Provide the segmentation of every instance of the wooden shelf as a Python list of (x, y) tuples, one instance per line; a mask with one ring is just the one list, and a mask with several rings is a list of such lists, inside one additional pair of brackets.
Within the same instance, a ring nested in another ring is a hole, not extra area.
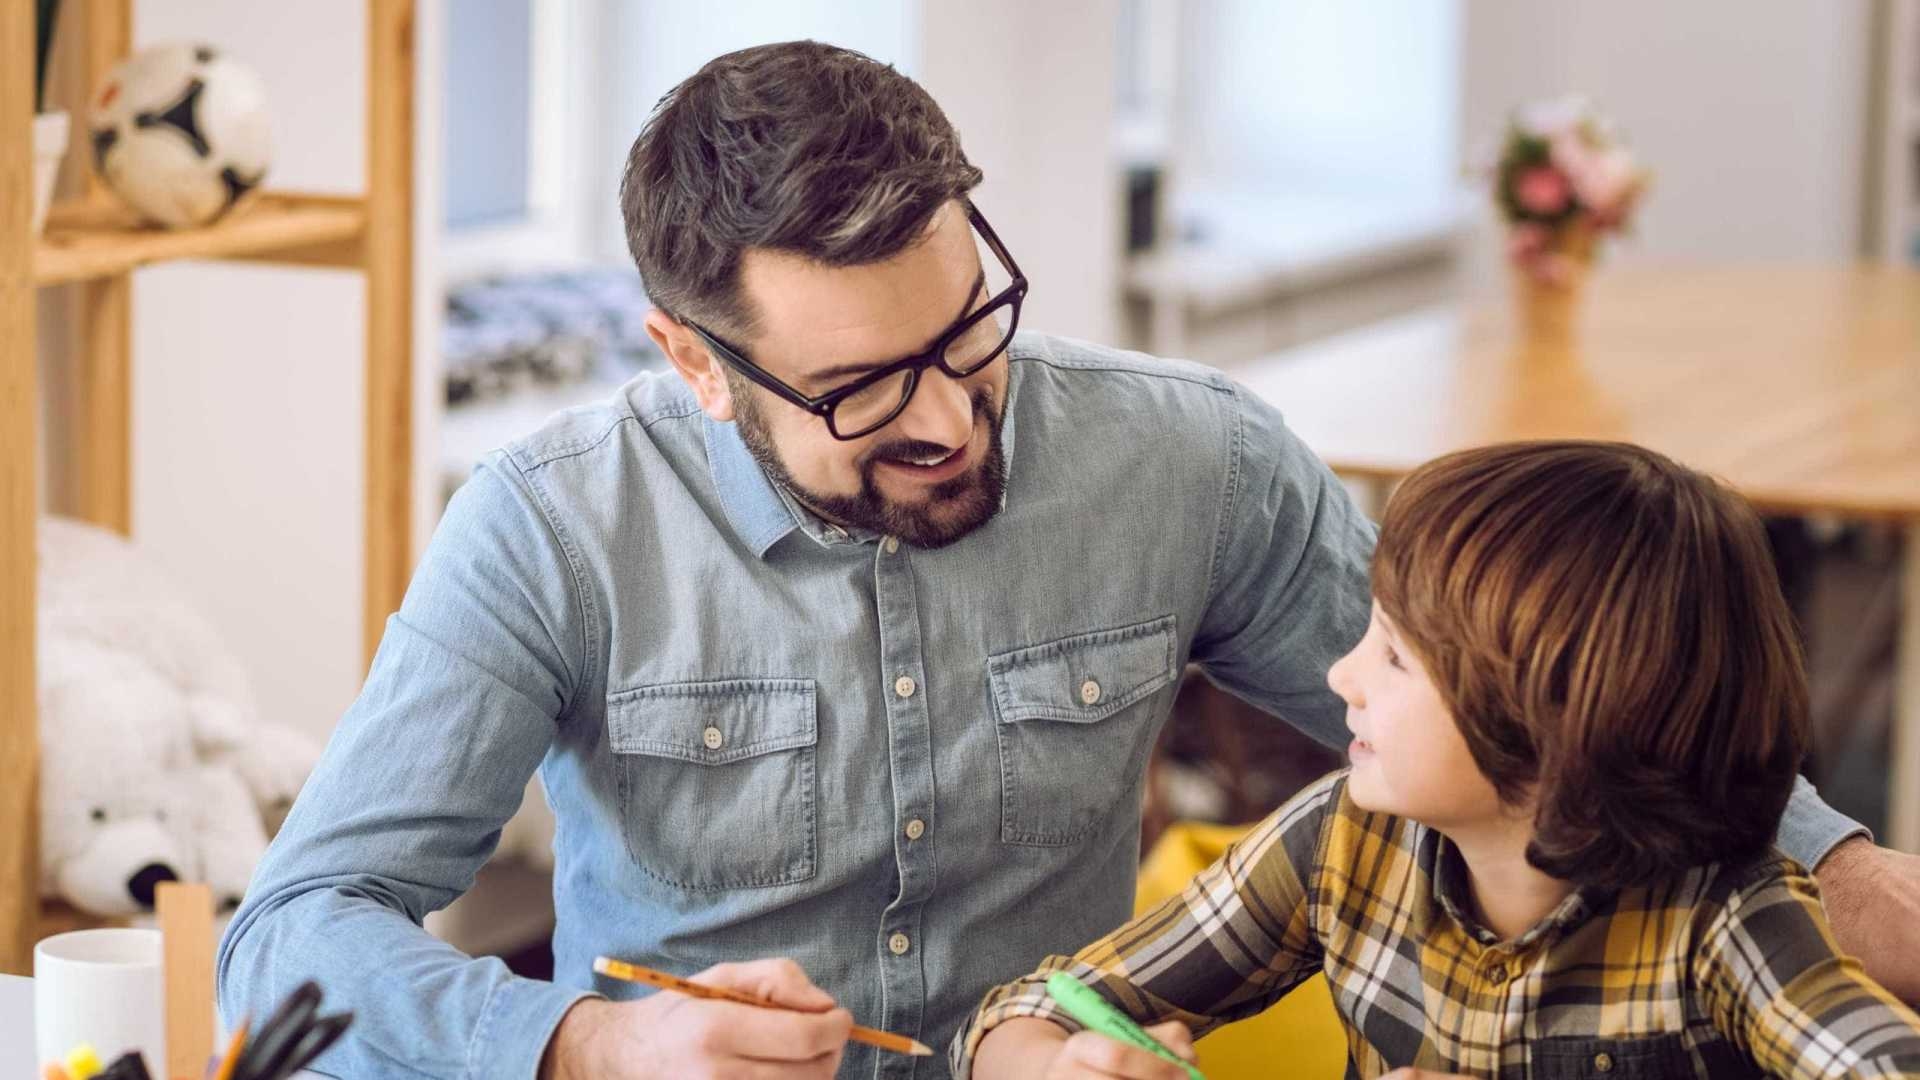
[[(132, 526), (132, 270), (171, 260), (224, 259), (355, 269), (363, 277), (365, 333), (364, 384), (363, 655), (370, 659), (389, 614), (398, 609), (411, 568), (414, 64), (416, 0), (366, 0), (366, 178), (362, 197), (263, 192), (228, 218), (204, 228), (172, 231), (141, 225), (89, 177), (86, 196), (53, 207), (43, 235), (30, 234), (35, 93), (29, 56), (37, 46), (34, 4), (0, 0), (0, 343), (0, 569), (0, 778), (0, 973), (28, 974), (35, 937), (77, 917), (40, 903), (36, 788), (40, 756), (36, 714), (36, 530), (45, 450), (68, 476), (66, 504), (51, 507), (127, 534)], [(89, 0), (69, 7), (54, 41), (48, 101), (76, 111), (132, 46), (133, 0)], [(38, 286), (70, 284), (58, 308), (60, 401), (42, 400), (37, 346)], [(68, 419), (57, 446), (42, 443), (41, 415), (58, 407)], [(89, 145), (82, 137), (68, 149), (67, 176), (84, 178)]]
[(46, 228), (36, 247), (33, 268), (35, 283), (43, 286), (109, 277), (151, 264), (178, 259), (277, 259), (304, 265), (361, 266), (361, 242), (368, 222), (365, 201), (358, 197), (265, 192), (227, 217), (202, 228), (172, 230), (141, 224), (129, 210), (109, 202), (73, 201), (50, 207)]
[(130, 918), (96, 916), (82, 911), (64, 902), (43, 900), (40, 909), (38, 934), (43, 937), (76, 930), (126, 927), (133, 924)]

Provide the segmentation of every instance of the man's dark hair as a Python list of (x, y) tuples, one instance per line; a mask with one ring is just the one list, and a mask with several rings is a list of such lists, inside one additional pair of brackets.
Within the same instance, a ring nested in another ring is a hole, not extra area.
[(949, 122), (926, 91), (898, 71), (857, 52), (808, 40), (746, 48), (712, 60), (662, 98), (630, 151), (619, 194), (629, 248), (653, 303), (677, 319), (691, 319), (719, 333), (751, 336), (757, 319), (741, 295), (738, 264), (748, 247), (790, 252), (827, 266), (862, 265), (890, 258), (919, 241), (939, 207), (970, 192), (983, 176), (967, 159)]

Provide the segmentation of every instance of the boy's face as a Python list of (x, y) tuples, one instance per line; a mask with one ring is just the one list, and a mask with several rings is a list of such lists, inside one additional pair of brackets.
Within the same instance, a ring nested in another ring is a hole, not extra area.
[(1367, 633), (1355, 649), (1331, 667), (1328, 685), (1348, 704), (1347, 725), (1355, 737), (1349, 749), (1352, 768), (1348, 789), (1357, 805), (1369, 811), (1398, 814), (1440, 829), (1483, 823), (1512, 813), (1504, 810), (1492, 786), (1477, 767), (1451, 715), (1422, 665), (1376, 602)]

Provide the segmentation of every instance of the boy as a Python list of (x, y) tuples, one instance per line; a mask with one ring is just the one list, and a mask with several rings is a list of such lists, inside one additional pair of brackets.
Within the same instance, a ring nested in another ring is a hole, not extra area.
[(1806, 744), (1807, 687), (1799, 648), (1756, 515), (1717, 483), (1638, 446), (1532, 442), (1469, 451), (1437, 460), (1413, 474), (1389, 503), (1373, 565), (1374, 615), (1363, 641), (1328, 674), (1348, 708), (1351, 767), (1313, 785), (1267, 819), (1178, 896), (1079, 952), (991, 993), (952, 1049), (956, 1077), (1184, 1076), (1163, 1061), (1088, 1033), (1074, 1037), (1041, 986), (1047, 973), (1064, 968), (1184, 1051), (1187, 1025), (1201, 1031), (1260, 1011), (1315, 972), (1325, 972), (1348, 1035), (1350, 1075), (1377, 1076), (1399, 1067), (1482, 1076), (1920, 1076), (1920, 1020), (1835, 949), (1809, 873), (1769, 848)]

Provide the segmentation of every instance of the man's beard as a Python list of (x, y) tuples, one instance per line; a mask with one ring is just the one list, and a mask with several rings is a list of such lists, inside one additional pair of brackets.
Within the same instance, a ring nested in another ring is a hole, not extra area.
[(820, 517), (846, 527), (860, 528), (896, 537), (917, 547), (931, 549), (949, 545), (988, 522), (1000, 508), (1005, 487), (1005, 466), (1001, 441), (1002, 415), (993, 405), (991, 389), (982, 386), (971, 397), (974, 417), (986, 416), (989, 438), (985, 460), (961, 475), (932, 486), (924, 504), (906, 505), (887, 499), (880, 491), (874, 475), (883, 461), (934, 457), (955, 449), (923, 441), (906, 439), (878, 443), (861, 464), (861, 490), (855, 495), (840, 495), (813, 491), (797, 483), (780, 460), (752, 395), (742, 392), (735, 390), (736, 423), (743, 442), (772, 481), (782, 486)]

